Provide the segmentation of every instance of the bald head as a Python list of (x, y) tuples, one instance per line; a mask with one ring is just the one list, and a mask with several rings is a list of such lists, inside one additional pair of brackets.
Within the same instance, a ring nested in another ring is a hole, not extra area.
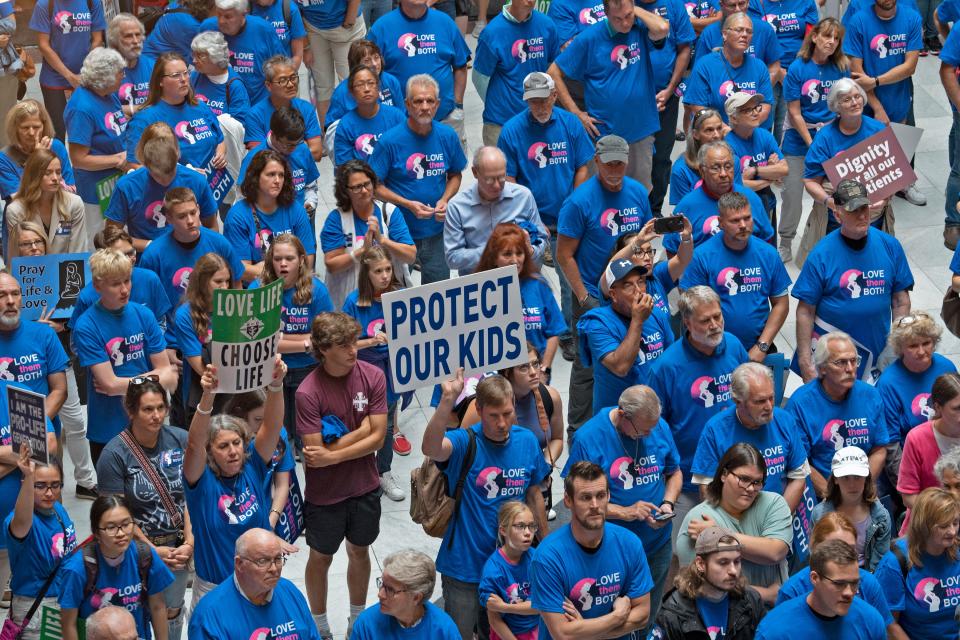
[(240, 556), (249, 556), (253, 553), (259, 551), (264, 551), (268, 553), (275, 551), (274, 556), (280, 552), (280, 545), (279, 538), (273, 533), (265, 529), (259, 528), (254, 528), (243, 533), (237, 540), (235, 544), (235, 555)]
[(137, 640), (138, 634), (134, 618), (126, 608), (115, 606), (109, 606), (95, 612), (86, 619), (86, 640)]
[(506, 157), (498, 147), (484, 146), (477, 150), (474, 156), (472, 171), (477, 181), (478, 192), (482, 200), (490, 202), (499, 200), (503, 190), (506, 179)]

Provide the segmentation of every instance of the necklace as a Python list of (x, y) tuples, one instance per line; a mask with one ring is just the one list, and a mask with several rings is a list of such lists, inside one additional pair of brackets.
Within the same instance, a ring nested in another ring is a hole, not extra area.
[(638, 461), (639, 454), (642, 441), (641, 437), (637, 437), (636, 442), (635, 450), (632, 457), (624, 442), (624, 434), (615, 426), (614, 428), (618, 435), (618, 439), (625, 454), (625, 455), (631, 459), (634, 476), (639, 478), (640, 474), (640, 465)]

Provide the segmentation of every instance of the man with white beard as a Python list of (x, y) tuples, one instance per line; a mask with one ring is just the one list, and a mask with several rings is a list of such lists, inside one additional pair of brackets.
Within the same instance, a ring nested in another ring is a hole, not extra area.
[(120, 86), (118, 93), (125, 114), (130, 117), (139, 106), (146, 102), (149, 92), (150, 79), (155, 62), (154, 58), (141, 54), (145, 37), (144, 26), (134, 15), (127, 13), (120, 13), (110, 21), (106, 34), (108, 46), (120, 53), (126, 63), (124, 79)]

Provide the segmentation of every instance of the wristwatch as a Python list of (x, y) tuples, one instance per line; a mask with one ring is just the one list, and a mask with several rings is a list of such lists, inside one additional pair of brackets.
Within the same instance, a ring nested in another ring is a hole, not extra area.
[(768, 353), (771, 346), (770, 343), (759, 341), (756, 344), (757, 348), (764, 354)]

